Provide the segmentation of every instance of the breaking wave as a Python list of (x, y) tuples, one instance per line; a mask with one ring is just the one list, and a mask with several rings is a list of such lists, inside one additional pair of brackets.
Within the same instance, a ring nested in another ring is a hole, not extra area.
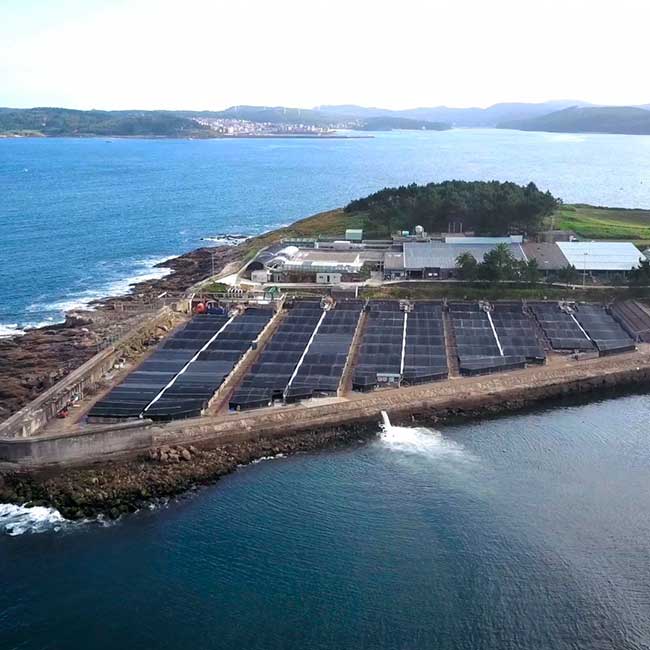
[(30, 313), (47, 313), (56, 312), (60, 317), (66, 312), (78, 309), (91, 309), (90, 303), (99, 299), (124, 295), (128, 294), (136, 283), (163, 278), (172, 271), (168, 267), (156, 267), (174, 257), (166, 257), (156, 257), (125, 261), (121, 266), (125, 272), (124, 276), (116, 277), (115, 268), (99, 268), (97, 275), (113, 275), (94, 287), (77, 291), (72, 291), (65, 296), (53, 301), (38, 301), (30, 305), (26, 310)]
[(20, 328), (17, 323), (1, 324), (0, 322), (0, 338), (10, 338), (23, 335), (25, 333), (24, 329)]
[(56, 509), (38, 506), (30, 507), (7, 504), (0, 504), (0, 532), (10, 536), (16, 536), (28, 533), (41, 533), (51, 531), (60, 531), (65, 525), (73, 523), (65, 519)]

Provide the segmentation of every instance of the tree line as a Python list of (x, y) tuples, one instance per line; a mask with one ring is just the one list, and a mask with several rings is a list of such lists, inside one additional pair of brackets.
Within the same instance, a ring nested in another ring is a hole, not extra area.
[[(536, 284), (542, 280), (542, 272), (536, 259), (532, 257), (526, 261), (516, 259), (507, 244), (500, 244), (485, 254), (482, 262), (477, 261), (475, 257), (469, 252), (462, 253), (455, 259), (458, 278), (465, 281), (474, 281), (479, 280), (495, 282), (510, 281), (524, 282), (530, 284)], [(645, 259), (640, 262), (638, 266), (631, 269), (626, 277), (620, 274), (609, 279), (611, 284), (620, 285), (627, 283), (633, 287), (650, 286), (650, 261)], [(579, 282), (582, 274), (574, 265), (568, 264), (554, 272), (555, 280), (568, 286)]]
[(400, 230), (411, 230), (417, 225), (421, 225), (430, 233), (454, 231), (472, 231), (482, 235), (501, 235), (513, 233), (532, 234), (539, 231), (543, 226), (544, 218), (551, 214), (561, 202), (548, 192), (541, 192), (533, 182), (523, 186), (510, 182), (488, 181), (461, 181), (453, 180), (440, 183), (418, 184), (383, 189), (366, 197), (352, 201), (344, 208), (347, 213), (366, 213), (366, 230), (372, 233), (390, 233)]
[(535, 284), (541, 280), (542, 274), (536, 259), (532, 258), (526, 261), (516, 259), (507, 244), (500, 244), (485, 254), (482, 262), (478, 262), (474, 256), (468, 252), (463, 253), (456, 258), (456, 266), (459, 279), (467, 281), (483, 280), (495, 282), (508, 281), (517, 281)]

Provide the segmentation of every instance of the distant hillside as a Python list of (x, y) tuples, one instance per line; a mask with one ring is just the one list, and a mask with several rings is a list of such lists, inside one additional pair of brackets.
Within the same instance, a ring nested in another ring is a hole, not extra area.
[(299, 123), (323, 127), (349, 119), (354, 119), (347, 116), (328, 114), (319, 110), (279, 107), (249, 106), (234, 106), (222, 111), (197, 113), (200, 116), (208, 116), (218, 118), (245, 120), (253, 122), (282, 123)]
[(498, 124), (499, 128), (533, 131), (559, 132), (566, 133), (600, 133), (623, 134), (650, 134), (650, 111), (636, 107), (572, 107), (532, 119), (507, 121)]
[(401, 117), (370, 117), (361, 119), (359, 124), (353, 127), (355, 130), (370, 131), (389, 131), (394, 129), (413, 130), (435, 130), (437, 131), (450, 129), (451, 125), (440, 122), (434, 122), (423, 120), (419, 120)]
[(184, 137), (212, 137), (209, 128), (199, 124), (193, 120), (167, 112), (143, 111), (86, 111), (57, 108), (14, 109), (0, 108), (0, 134), (59, 136)]
[(485, 108), (452, 108), (443, 106), (396, 110), (377, 108), (370, 108), (352, 105), (328, 105), (317, 107), (319, 111), (326, 114), (364, 119), (374, 117), (397, 117), (446, 123), (454, 126), (469, 127), (495, 127), (499, 122), (531, 118), (547, 114), (571, 106), (587, 104), (572, 100), (559, 100), (540, 103), (501, 103)]

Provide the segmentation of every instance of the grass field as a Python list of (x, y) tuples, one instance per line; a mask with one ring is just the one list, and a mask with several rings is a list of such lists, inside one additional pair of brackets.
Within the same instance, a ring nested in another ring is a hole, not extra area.
[(648, 245), (650, 241), (650, 210), (632, 210), (616, 208), (607, 208), (579, 204), (562, 206), (549, 220), (549, 227), (565, 230), (571, 230), (581, 237), (592, 239), (626, 240), (631, 241), (640, 246)]
[(314, 238), (320, 236), (344, 236), (346, 228), (363, 228), (364, 223), (361, 217), (347, 214), (341, 209), (335, 209), (302, 219), (290, 225), (253, 238), (241, 246), (243, 253), (248, 259), (252, 259), (256, 252), (263, 248), (283, 239), (292, 238)]

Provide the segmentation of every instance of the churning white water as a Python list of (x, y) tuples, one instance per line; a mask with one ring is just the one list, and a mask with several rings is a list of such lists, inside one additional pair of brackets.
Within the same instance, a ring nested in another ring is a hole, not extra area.
[(460, 460), (473, 460), (472, 456), (464, 450), (462, 446), (455, 442), (444, 438), (438, 430), (424, 427), (412, 427), (398, 426), (391, 424), (388, 414), (382, 410), (382, 421), (380, 439), (384, 445), (396, 451), (411, 454), (426, 455), (432, 457), (438, 457), (456, 458)]
[(11, 504), (0, 504), (0, 534), (4, 533), (11, 536), (21, 535), (25, 533), (40, 533), (48, 531), (59, 530), (67, 521), (63, 517), (56, 509), (38, 506), (32, 507), (28, 507)]

